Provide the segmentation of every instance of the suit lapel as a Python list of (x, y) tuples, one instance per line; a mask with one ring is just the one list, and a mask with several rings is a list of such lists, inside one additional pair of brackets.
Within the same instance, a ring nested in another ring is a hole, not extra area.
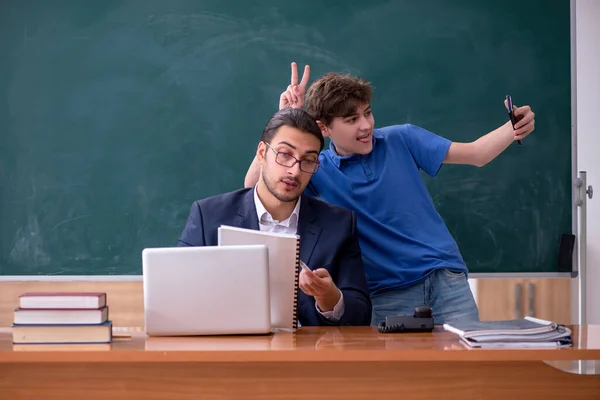
[(315, 222), (317, 218), (313, 210), (310, 201), (312, 200), (307, 196), (303, 196), (301, 200), (297, 234), (300, 236), (300, 259), (312, 268), (320, 267), (310, 265), (310, 260), (317, 242), (321, 233), (321, 228)]
[(256, 189), (251, 189), (244, 195), (242, 203), (240, 207), (234, 220), (234, 226), (242, 228), (250, 229), (259, 230), (258, 217), (256, 211), (256, 207), (254, 201), (254, 190)]

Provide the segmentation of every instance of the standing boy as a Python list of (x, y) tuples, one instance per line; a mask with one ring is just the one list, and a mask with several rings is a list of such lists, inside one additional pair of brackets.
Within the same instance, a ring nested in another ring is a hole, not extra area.
[[(333, 73), (327, 74), (312, 84), (305, 95), (309, 71), (308, 66), (299, 85), (296, 63), (292, 63), (292, 82), (280, 97), (280, 108), (302, 108), (306, 102), (306, 111), (315, 118), (324, 136), (331, 139), (330, 149), (321, 152), (319, 159), (321, 167), (313, 176), (305, 192), (329, 202), (355, 211), (357, 216), (360, 244), (373, 307), (372, 325), (380, 323), (389, 315), (411, 314), (415, 306), (424, 304), (432, 307), (436, 324), (460, 320), (477, 320), (479, 315), (467, 278), (467, 269), (457, 245), (437, 211), (418, 170), (422, 170), (432, 177), (436, 175), (443, 164), (468, 164), (480, 167), (491, 161), (515, 141), (525, 138), (534, 128), (534, 114), (529, 106), (515, 108), (514, 113), (520, 120), (513, 129), (510, 121), (470, 143), (453, 142), (417, 126), (406, 124), (374, 129), (374, 118), (371, 110), (372, 86), (361, 78)], [(257, 179), (257, 166), (254, 160), (246, 176), (245, 186), (253, 186)]]

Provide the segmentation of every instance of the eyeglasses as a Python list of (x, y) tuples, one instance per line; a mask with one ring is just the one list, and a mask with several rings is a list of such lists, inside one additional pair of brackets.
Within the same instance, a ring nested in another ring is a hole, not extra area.
[(320, 165), (319, 161), (315, 161), (307, 159), (299, 160), (290, 154), (285, 152), (280, 152), (276, 150), (268, 143), (264, 142), (276, 155), (275, 160), (278, 164), (287, 167), (292, 167), (296, 165), (296, 163), (300, 163), (300, 169), (304, 172), (312, 174), (316, 172)]

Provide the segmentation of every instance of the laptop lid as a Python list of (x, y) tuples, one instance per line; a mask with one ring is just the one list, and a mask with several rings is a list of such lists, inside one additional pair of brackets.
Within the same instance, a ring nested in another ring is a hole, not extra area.
[(267, 247), (263, 245), (241, 245), (239, 246), (177, 247), (171, 248), (147, 248), (142, 251), (143, 267), (143, 281), (146, 333), (150, 336), (216, 335), (227, 334), (254, 334), (269, 333), (271, 329), (269, 280)]

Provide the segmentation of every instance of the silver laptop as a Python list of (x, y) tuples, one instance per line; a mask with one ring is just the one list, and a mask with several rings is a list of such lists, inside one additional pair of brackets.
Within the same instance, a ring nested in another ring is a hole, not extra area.
[(219, 335), (230, 334), (265, 334), (271, 332), (269, 276), (267, 247), (262, 245), (185, 247), (163, 248), (147, 248), (142, 251), (143, 267), (143, 281), (146, 334), (150, 336)]

